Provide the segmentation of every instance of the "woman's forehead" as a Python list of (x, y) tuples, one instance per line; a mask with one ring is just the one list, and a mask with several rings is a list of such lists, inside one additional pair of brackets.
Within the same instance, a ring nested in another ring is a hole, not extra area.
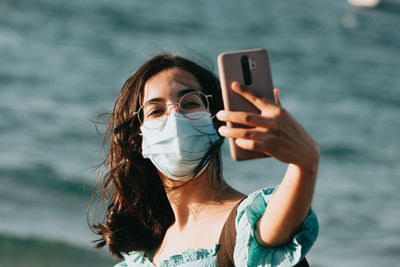
[(191, 88), (201, 91), (201, 87), (198, 81), (194, 75), (187, 71), (177, 67), (167, 69), (160, 72), (149, 79), (146, 83), (144, 89), (144, 103), (154, 98), (176, 98), (179, 91), (184, 89)]

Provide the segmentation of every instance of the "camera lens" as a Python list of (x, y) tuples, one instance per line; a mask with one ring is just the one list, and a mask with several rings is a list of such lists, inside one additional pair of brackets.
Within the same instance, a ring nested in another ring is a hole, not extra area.
[(247, 56), (242, 56), (241, 59), (242, 71), (245, 85), (248, 86), (252, 84), (252, 80), (250, 67), (249, 64), (249, 60)]

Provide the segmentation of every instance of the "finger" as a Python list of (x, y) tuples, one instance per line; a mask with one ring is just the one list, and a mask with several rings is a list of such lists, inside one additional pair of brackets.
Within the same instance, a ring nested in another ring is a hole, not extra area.
[(221, 121), (230, 122), (244, 125), (254, 127), (263, 127), (276, 128), (274, 121), (270, 118), (253, 113), (243, 112), (237, 112), (221, 110), (216, 114), (217, 118)]
[(274, 96), (275, 104), (279, 106), (280, 107), (281, 107), (281, 103), (279, 99), (279, 93), (280, 93), (279, 89), (275, 88), (273, 92), (274, 92)]
[(280, 138), (273, 135), (269, 135), (262, 139), (243, 139), (241, 138), (235, 139), (235, 143), (241, 148), (247, 150), (261, 152), (265, 153), (269, 155), (273, 156), (277, 155), (278, 150), (280, 154), (284, 153), (284, 151), (282, 151), (282, 146), (287, 146), (287, 142), (283, 142), (278, 139)]
[(239, 147), (245, 150), (261, 152), (271, 156), (273, 155), (264, 147), (266, 147), (265, 143), (269, 141), (264, 140), (244, 139), (235, 139), (235, 144)]
[(222, 136), (235, 139), (239, 138), (244, 139), (262, 139), (266, 137), (266, 136), (270, 131), (269, 129), (265, 128), (252, 128), (248, 129), (244, 128), (232, 128), (224, 126), (221, 126), (218, 130), (218, 131)]
[(256, 107), (261, 110), (268, 108), (272, 108), (276, 109), (277, 107), (276, 105), (269, 100), (258, 96), (253, 92), (239, 83), (237, 82), (233, 82), (231, 86), (232, 90), (237, 93), (239, 94), (251, 103)]

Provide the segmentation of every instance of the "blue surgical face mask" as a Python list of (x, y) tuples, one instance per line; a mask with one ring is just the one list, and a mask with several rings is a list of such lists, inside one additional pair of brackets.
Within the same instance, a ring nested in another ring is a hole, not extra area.
[[(160, 125), (159, 120), (145, 121), (141, 127), (142, 137), (142, 153), (144, 158), (149, 158), (161, 173), (174, 180), (187, 180), (193, 177), (195, 169), (200, 163), (212, 145), (220, 138), (213, 126), (211, 115), (207, 111), (201, 119), (193, 120), (186, 118), (194, 115), (198, 117), (199, 113), (195, 114), (193, 113), (184, 115), (173, 112), (168, 116), (166, 121), (161, 128), (153, 130), (152, 124), (156, 125)], [(207, 166), (207, 165), (198, 173), (200, 174)]]

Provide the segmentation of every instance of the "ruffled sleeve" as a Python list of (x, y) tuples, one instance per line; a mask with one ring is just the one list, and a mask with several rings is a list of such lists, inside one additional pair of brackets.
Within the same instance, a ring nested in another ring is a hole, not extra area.
[(292, 241), (283, 247), (275, 248), (270, 248), (259, 244), (255, 238), (255, 231), (257, 221), (264, 213), (268, 201), (275, 190), (274, 188), (268, 188), (254, 192), (241, 202), (237, 210), (237, 215), (235, 223), (237, 233), (236, 240), (236, 244), (234, 252), (234, 261), (236, 266), (276, 266), (280, 267), (287, 266), (293, 266), (303, 259), (306, 254), (310, 249), (317, 237), (319, 228), (317, 218), (314, 212), (310, 210), (306, 218), (295, 235)]
[[(178, 254), (160, 262), (158, 266), (163, 267), (184, 267), (199, 266), (216, 267), (216, 261), (218, 246), (216, 243), (214, 246), (208, 249), (188, 249), (181, 253), (183, 254)], [(154, 267), (146, 252), (140, 251), (133, 251), (127, 254), (124, 254), (125, 261), (121, 262), (113, 267)]]
[(117, 264), (113, 267), (154, 267), (154, 266), (151, 262), (145, 255), (144, 251), (133, 251), (127, 254), (123, 254), (125, 260), (124, 261)]

